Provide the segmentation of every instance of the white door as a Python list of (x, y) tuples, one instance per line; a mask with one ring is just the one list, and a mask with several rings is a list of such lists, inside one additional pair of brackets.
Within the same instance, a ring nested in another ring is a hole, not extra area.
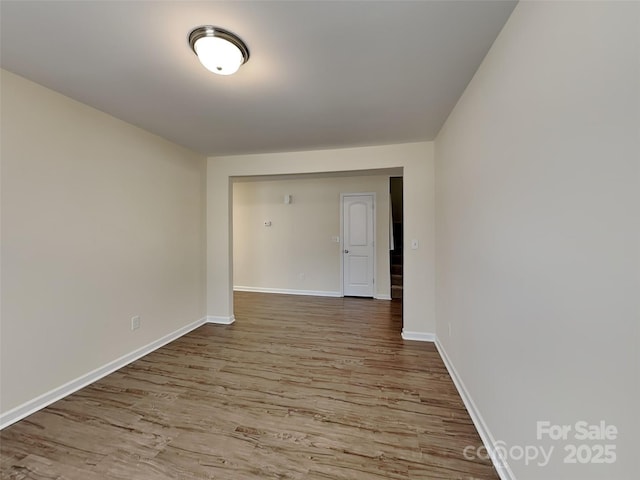
[(374, 240), (375, 236), (374, 215), (374, 195), (370, 194), (355, 195), (343, 194), (342, 199), (343, 223), (343, 295), (349, 296), (374, 297)]

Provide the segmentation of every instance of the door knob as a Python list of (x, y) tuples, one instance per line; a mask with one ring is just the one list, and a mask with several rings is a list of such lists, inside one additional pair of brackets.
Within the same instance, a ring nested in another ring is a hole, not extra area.
[(349, 252), (349, 250), (345, 249), (344, 252), (346, 254), (350, 253)]

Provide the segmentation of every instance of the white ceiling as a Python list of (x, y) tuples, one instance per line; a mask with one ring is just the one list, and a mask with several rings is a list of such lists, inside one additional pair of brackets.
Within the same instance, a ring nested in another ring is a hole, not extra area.
[[(302, 150), (433, 140), (516, 4), (512, 1), (223, 1), (18, 1), (2, 0), (0, 4), (1, 66), (6, 69), (189, 148), (210, 155)], [(196, 25), (211, 24), (236, 32), (249, 46), (251, 57), (235, 76), (224, 77), (208, 73), (188, 47), (187, 36)]]

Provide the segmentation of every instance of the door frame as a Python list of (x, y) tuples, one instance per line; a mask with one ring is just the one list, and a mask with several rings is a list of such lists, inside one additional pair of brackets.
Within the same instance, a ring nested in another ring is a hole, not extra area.
[(373, 293), (372, 298), (377, 298), (377, 286), (376, 282), (377, 274), (377, 257), (376, 253), (377, 247), (377, 226), (376, 222), (377, 210), (377, 203), (376, 192), (353, 192), (349, 193), (341, 193), (340, 196), (340, 243), (340, 296), (344, 298), (344, 212), (344, 198), (352, 196), (371, 196), (373, 200), (373, 211), (372, 215), (373, 221)]

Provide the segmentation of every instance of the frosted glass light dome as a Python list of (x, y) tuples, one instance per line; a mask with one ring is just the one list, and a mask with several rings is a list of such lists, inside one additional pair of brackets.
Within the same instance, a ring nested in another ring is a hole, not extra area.
[(204, 37), (199, 39), (195, 42), (194, 49), (202, 65), (210, 71), (217, 74), (224, 75), (229, 75), (235, 73), (243, 63), (243, 58), (242, 53), (239, 48), (222, 38), (216, 37)]
[(211, 72), (222, 75), (230, 75), (236, 72), (242, 64), (246, 63), (249, 57), (249, 52), (246, 46), (239, 37), (228, 31), (212, 26), (204, 26), (197, 28), (190, 33), (189, 38), (189, 42), (193, 51), (195, 52), (203, 66)]

